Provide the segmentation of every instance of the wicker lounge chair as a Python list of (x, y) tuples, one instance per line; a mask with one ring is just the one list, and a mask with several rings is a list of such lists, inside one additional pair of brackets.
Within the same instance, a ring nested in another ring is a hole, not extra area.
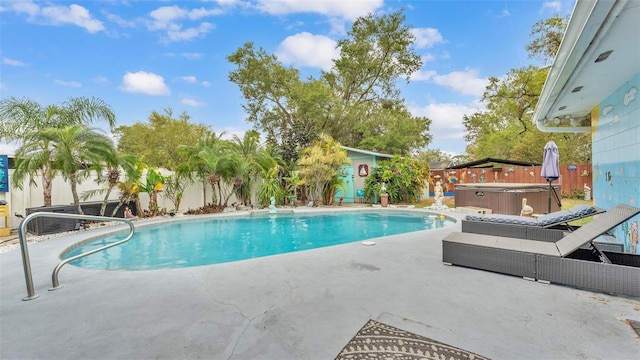
[(604, 212), (605, 210), (597, 207), (584, 204), (580, 204), (570, 209), (549, 213), (536, 218), (515, 215), (487, 214), (468, 215), (461, 221), (462, 225), (462, 232), (509, 237), (524, 239), (547, 241), (554, 242), (564, 237), (566, 231), (573, 231), (575, 228), (569, 225), (569, 222), (593, 216)]
[[(640, 209), (626, 205), (618, 205), (595, 218), (590, 222), (555, 242), (459, 232), (450, 233), (443, 241), (443, 263), (451, 265), (457, 265), (523, 277), (533, 280), (567, 285), (590, 290), (621, 295), (640, 297), (640, 255), (602, 251), (592, 244), (595, 239), (639, 213)], [(589, 243), (591, 249), (580, 248)]]

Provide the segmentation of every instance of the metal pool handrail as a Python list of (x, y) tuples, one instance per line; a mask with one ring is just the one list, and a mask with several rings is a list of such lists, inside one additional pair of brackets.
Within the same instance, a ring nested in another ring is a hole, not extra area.
[(70, 262), (75, 260), (123, 243), (131, 239), (134, 233), (134, 225), (130, 220), (126, 219), (100, 216), (73, 214), (45, 212), (37, 212), (29, 215), (23, 219), (19, 226), (18, 232), (19, 236), (23, 265), (27, 290), (27, 297), (23, 298), (24, 301), (31, 300), (40, 296), (35, 294), (33, 283), (32, 275), (25, 232), (27, 224), (36, 217), (48, 217), (72, 219), (81, 219), (103, 221), (110, 221), (123, 222), (129, 225), (130, 231), (128, 236), (122, 240), (92, 250), (72, 257), (64, 260), (54, 268), (52, 275), (52, 288), (48, 290), (55, 290), (61, 288), (58, 281), (58, 274), (62, 266)]

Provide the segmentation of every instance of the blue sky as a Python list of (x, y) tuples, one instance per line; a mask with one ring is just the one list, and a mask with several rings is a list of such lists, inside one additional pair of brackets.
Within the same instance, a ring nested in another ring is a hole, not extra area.
[[(403, 8), (416, 37), (415, 50), (423, 59), (423, 68), (413, 75), (410, 84), (401, 84), (402, 94), (412, 114), (430, 117), (433, 142), (427, 147), (457, 154), (464, 153), (462, 116), (483, 109), (479, 102), (489, 76), (502, 77), (512, 69), (534, 64), (525, 51), (532, 27), (537, 21), (558, 14), (568, 16), (573, 8), (574, 0), (547, 1), (375, 0), (309, 0), (95, 1), (25, 1), (3, 0), (0, 4), (0, 97), (26, 97), (45, 105), (61, 103), (70, 97), (99, 97), (112, 106), (120, 126), (146, 121), (151, 112), (171, 107), (176, 116), (186, 110), (193, 123), (209, 125), (215, 133), (240, 134), (251, 127), (241, 106), (244, 101), (236, 85), (227, 80), (232, 67), (225, 58), (248, 41), (278, 56), (285, 64), (298, 68), (304, 76), (317, 76), (321, 69), (330, 70), (332, 57), (337, 55), (336, 42), (345, 36), (355, 18), (371, 13), (388, 13)], [(0, 153), (12, 153), (16, 145), (0, 143)]]

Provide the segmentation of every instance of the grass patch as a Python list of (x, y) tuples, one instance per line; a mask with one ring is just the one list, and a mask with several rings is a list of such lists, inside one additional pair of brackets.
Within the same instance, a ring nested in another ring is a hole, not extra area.
[[(593, 205), (593, 201), (586, 201), (581, 199), (563, 198), (562, 200), (561, 198), (562, 204), (561, 210), (567, 210), (575, 206), (580, 204)], [(586, 224), (592, 221), (593, 217), (591, 216), (586, 218), (576, 220), (569, 223), (570, 225), (577, 226), (581, 226)]]

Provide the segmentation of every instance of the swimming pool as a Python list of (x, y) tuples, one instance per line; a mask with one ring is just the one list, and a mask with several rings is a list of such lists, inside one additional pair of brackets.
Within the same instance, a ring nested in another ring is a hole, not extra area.
[[(125, 243), (71, 262), (72, 265), (95, 269), (124, 270), (144, 270), (198, 266), (229, 262), (341, 244), (409, 232), (438, 228), (454, 223), (453, 219), (423, 212), (367, 212), (338, 212), (302, 215), (279, 213), (275, 215), (262, 215), (243, 217), (220, 217), (201, 220), (177, 221), (137, 228), (131, 240)], [(90, 240), (65, 252), (62, 258), (67, 258), (121, 239), (126, 235), (119, 233)]]

